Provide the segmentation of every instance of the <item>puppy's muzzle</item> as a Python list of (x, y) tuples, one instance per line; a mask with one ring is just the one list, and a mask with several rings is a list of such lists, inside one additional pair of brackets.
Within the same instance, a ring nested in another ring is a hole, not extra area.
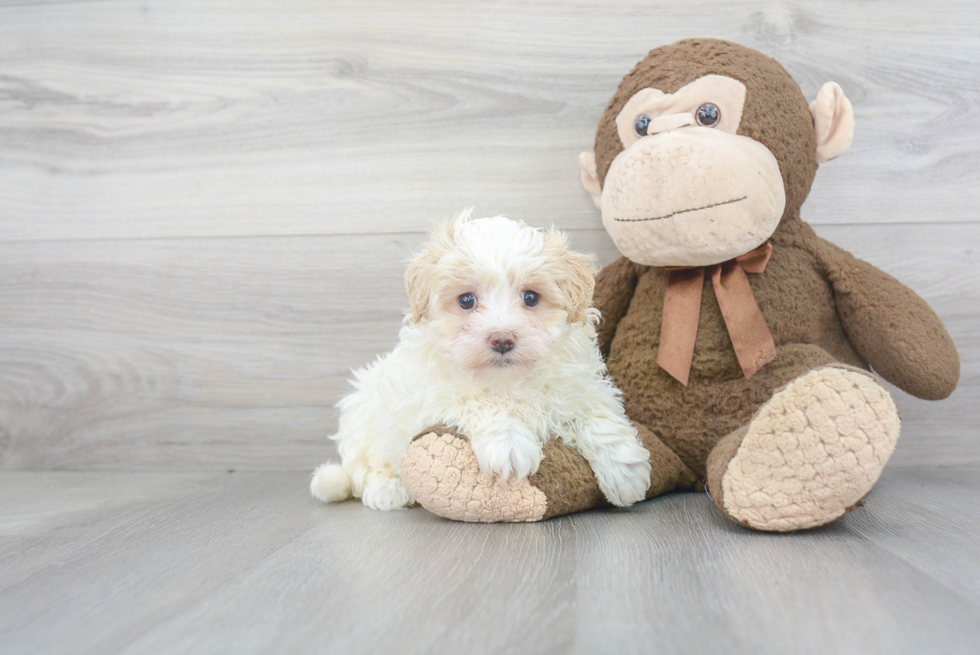
[(489, 337), (489, 344), (491, 349), (501, 354), (505, 354), (511, 351), (515, 347), (516, 341), (515, 336), (509, 332), (494, 332)]

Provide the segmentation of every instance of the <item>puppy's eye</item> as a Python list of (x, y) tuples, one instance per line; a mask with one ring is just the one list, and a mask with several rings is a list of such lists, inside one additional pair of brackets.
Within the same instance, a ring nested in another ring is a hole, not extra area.
[(522, 297), (524, 304), (528, 307), (533, 307), (539, 302), (540, 298), (539, 294), (533, 291), (528, 290), (523, 292)]
[(460, 295), (457, 299), (457, 302), (461, 309), (467, 310), (472, 309), (476, 304), (476, 298), (475, 294), (469, 292)]
[(709, 102), (701, 105), (697, 110), (695, 115), (697, 123), (702, 126), (709, 127), (714, 127), (719, 123), (721, 116), (721, 112), (717, 105)]
[(647, 134), (648, 127), (651, 121), (650, 117), (644, 114), (641, 114), (635, 119), (634, 128), (638, 136), (646, 136)]

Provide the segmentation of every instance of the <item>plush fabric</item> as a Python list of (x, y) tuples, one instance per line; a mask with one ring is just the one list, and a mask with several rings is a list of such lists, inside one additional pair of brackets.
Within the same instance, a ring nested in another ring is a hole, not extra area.
[(630, 98), (641, 89), (652, 87), (671, 94), (702, 76), (715, 74), (729, 77), (745, 84), (747, 91), (738, 134), (752, 138), (766, 146), (778, 161), (786, 192), (786, 207), (783, 216), (792, 215), (800, 207), (809, 191), (817, 167), (816, 154), (817, 143), (809, 107), (798, 85), (777, 61), (748, 48), (724, 41), (711, 39), (690, 39), (655, 49), (625, 77), (606, 109), (596, 134), (595, 151), (598, 180), (602, 185), (613, 159), (624, 148), (618, 136), (615, 119)]
[[(843, 515), (868, 493), (892, 453), (899, 434), (898, 414), (891, 396), (866, 372), (848, 367), (826, 366), (801, 376), (779, 391), (760, 409), (747, 428), (736, 432), (738, 442), (733, 452), (731, 444), (717, 445), (709, 459), (709, 480), (717, 475), (711, 465), (724, 469), (719, 481), (713, 488), (715, 502), (726, 515), (743, 525), (752, 526), (765, 525), (768, 530), (787, 531), (823, 525)], [(720, 447), (724, 452), (715, 456)]]
[(718, 303), (735, 352), (746, 378), (750, 378), (764, 365), (776, 357), (775, 344), (752, 292), (747, 275), (763, 273), (772, 255), (772, 243), (767, 244), (725, 263), (703, 268), (668, 270), (657, 362), (660, 367), (686, 386), (688, 382), (696, 340), (701, 299), (705, 273), (709, 270)]
[[(401, 473), (403, 481), (423, 507), (443, 517), (467, 522), (522, 522), (535, 521), (587, 509), (605, 502), (589, 464), (580, 454), (557, 438), (545, 443), (543, 461), (538, 472), (526, 479), (499, 484), (480, 470), (466, 436), (447, 426), (437, 426), (426, 430), (416, 436), (402, 460)], [(653, 432), (642, 426), (637, 426), (643, 444), (650, 454), (652, 469), (648, 498), (675, 489), (696, 487), (696, 476)]]
[[(694, 117), (687, 113), (687, 120), (682, 120), (680, 112), (689, 107), (697, 105), (703, 97), (710, 96), (712, 102), (721, 108), (722, 114), (717, 126), (718, 130), (734, 133), (737, 129), (741, 119), (741, 109), (744, 105), (746, 89), (743, 83), (728, 77), (712, 75), (707, 75), (667, 96), (661, 89), (646, 88), (640, 91), (627, 102), (617, 116), (616, 121), (620, 140), (624, 145), (633, 143), (640, 138), (634, 130), (634, 117), (641, 113), (646, 114), (653, 119), (649, 125), (649, 133), (678, 127), (686, 122), (694, 122)], [(668, 121), (674, 125), (657, 126), (657, 122), (663, 120)]]
[(814, 116), (817, 140), (817, 163), (823, 163), (843, 154), (849, 147), (853, 139), (855, 125), (850, 101), (844, 96), (842, 89), (837, 83), (829, 82), (823, 85), (816, 98), (810, 105), (811, 114)]
[[(520, 522), (535, 521), (552, 516), (556, 512), (546, 513), (549, 508), (545, 491), (535, 486), (526, 478), (507, 484), (497, 484), (487, 474), (480, 470), (476, 457), (466, 438), (457, 434), (456, 430), (448, 427), (435, 427), (422, 432), (413, 439), (413, 447), (408, 449), (401, 461), (402, 480), (416, 495), (416, 501), (438, 515), (460, 521), (477, 522)], [(567, 476), (570, 480), (585, 479), (578, 470)], [(593, 493), (601, 496), (593, 477), (592, 481)], [(594, 505), (598, 499), (592, 498), (583, 507)], [(579, 457), (588, 471), (588, 465), (583, 458)], [(578, 487), (590, 487), (587, 481)]]
[(601, 201), (604, 226), (622, 254), (639, 263), (660, 266), (702, 266), (720, 263), (742, 254), (764, 242), (777, 227), (784, 210), (785, 196), (777, 161), (767, 149), (754, 140), (715, 129), (679, 129), (636, 143), (626, 159), (617, 159), (610, 168), (604, 184)]
[[(819, 141), (830, 149), (819, 152), (813, 117), (798, 85), (777, 62), (753, 50), (722, 41), (695, 38), (654, 50), (626, 76), (606, 110), (596, 135), (593, 178), (590, 158), (583, 157), (583, 182), (602, 184), (616, 155), (624, 149), (615, 122), (625, 103), (643, 88), (655, 88), (669, 94), (705, 75), (723, 75), (745, 83), (746, 98), (738, 133), (762, 143), (776, 158), (785, 188), (786, 206), (771, 239), (773, 253), (764, 271), (748, 275), (750, 288), (774, 342), (776, 356), (747, 379), (735, 351), (710, 276), (704, 276), (693, 355), (686, 387), (658, 364), (664, 301), (671, 271), (622, 258), (600, 271), (593, 301), (603, 316), (597, 334), (612, 377), (622, 391), (628, 416), (638, 428), (654, 463), (649, 497), (675, 489), (708, 488), (724, 515), (754, 529), (780, 531), (809, 528), (832, 521), (859, 505), (881, 473), (899, 435), (898, 413), (889, 394), (869, 373), (870, 369), (909, 393), (925, 399), (943, 399), (955, 389), (960, 372), (957, 349), (937, 316), (919, 296), (889, 275), (819, 237), (800, 217), (800, 208), (809, 190), (820, 159), (849, 145), (849, 135), (825, 131)], [(543, 492), (549, 506), (543, 517), (580, 510), (599, 502), (594, 480), (580, 455), (567, 450), (548, 456), (529, 483)], [(818, 122), (827, 121), (830, 102), (841, 108), (839, 87), (825, 87)], [(854, 129), (842, 120), (836, 130)]]

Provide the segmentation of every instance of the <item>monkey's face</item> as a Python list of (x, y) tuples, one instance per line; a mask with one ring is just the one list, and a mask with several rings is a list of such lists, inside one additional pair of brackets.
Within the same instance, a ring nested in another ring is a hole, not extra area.
[(583, 184), (601, 210), (603, 223), (622, 253), (637, 263), (655, 266), (700, 266), (722, 262), (760, 247), (783, 222), (799, 218), (799, 210), (808, 193), (818, 165), (845, 153), (853, 140), (853, 109), (838, 84), (824, 83), (813, 103), (808, 103), (799, 86), (778, 62), (750, 48), (716, 39), (689, 39), (654, 49), (623, 79), (598, 125), (594, 151), (579, 155)]
[(582, 183), (602, 212), (602, 221), (622, 253), (635, 262), (652, 266), (705, 266), (729, 260), (762, 245), (783, 222), (797, 218), (819, 164), (847, 152), (854, 135), (854, 112), (839, 85), (827, 81), (813, 102), (808, 104), (799, 85), (779, 62), (745, 46), (715, 39), (688, 39), (652, 50), (622, 81), (600, 121), (594, 151), (581, 153)]
[(616, 127), (623, 149), (610, 164), (601, 191), (602, 222), (622, 253), (636, 263), (657, 266), (700, 266), (723, 262), (760, 246), (773, 234), (783, 214), (786, 197), (777, 159), (764, 144), (738, 133), (747, 89), (742, 82), (720, 75), (706, 75), (670, 94), (651, 88), (642, 89), (630, 98), (616, 118)]

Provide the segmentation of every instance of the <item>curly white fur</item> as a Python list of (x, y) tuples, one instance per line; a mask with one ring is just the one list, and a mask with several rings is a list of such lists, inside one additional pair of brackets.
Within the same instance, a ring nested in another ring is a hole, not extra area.
[[(468, 435), (481, 468), (505, 483), (510, 477), (523, 478), (537, 472), (546, 440), (555, 434), (580, 451), (591, 464), (604, 495), (615, 505), (627, 506), (643, 498), (649, 485), (650, 458), (625, 415), (619, 392), (609, 380), (596, 341), (597, 310), (590, 308), (595, 269), (592, 258), (569, 251), (566, 237), (557, 230), (539, 230), (502, 217), (471, 220), (469, 211), (438, 227), (424, 250), (411, 261), (406, 277), (411, 310), (402, 327), (397, 348), (365, 368), (354, 371), (354, 392), (342, 399), (337, 441), (342, 464), (324, 463), (314, 473), (310, 492), (325, 503), (358, 496), (369, 507), (388, 510), (415, 503), (399, 478), (399, 461), (414, 435), (433, 425), (451, 425)], [(491, 345), (502, 333), (514, 339), (512, 351), (498, 352)], [(458, 300), (470, 292), (477, 298), (474, 308), (465, 310)], [(532, 290), (540, 299), (529, 307), (524, 294)]]

